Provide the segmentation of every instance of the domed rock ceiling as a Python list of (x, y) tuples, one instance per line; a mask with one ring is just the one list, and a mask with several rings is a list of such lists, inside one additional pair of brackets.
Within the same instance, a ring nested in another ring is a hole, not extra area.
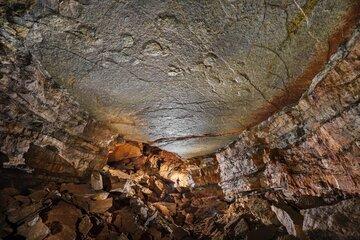
[(122, 240), (257, 239), (279, 240), (360, 239), (360, 162), (359, 158), (360, 126), (360, 2), (356, 0), (269, 0), (260, 1), (234, 0), (201, 1), (178, 0), (4, 0), (0, 5), (0, 239), (61, 240), (97, 240), (118, 239)]
[(94, 0), (90, 1), (63, 1), (59, 4), (49, 1), (35, 10), (38, 20), (33, 25), (26, 39), (26, 43), (33, 55), (56, 81), (67, 88), (76, 99), (97, 119), (105, 122), (128, 139), (151, 143), (186, 157), (208, 154), (229, 143), (244, 129), (257, 123), (299, 98), (311, 81), (353, 26), (358, 14), (358, 2), (350, 0), (340, 1), (335, 0), (281, 1), (133, 1)]

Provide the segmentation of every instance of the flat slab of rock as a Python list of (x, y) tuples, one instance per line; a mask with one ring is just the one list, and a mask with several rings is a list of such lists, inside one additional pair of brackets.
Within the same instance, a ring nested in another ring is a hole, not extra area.
[(27, 238), (25, 239), (32, 240), (41, 240), (45, 238), (50, 232), (50, 230), (43, 222), (39, 216), (36, 217), (30, 221), (26, 222), (17, 229), (18, 233), (23, 236)]
[(113, 199), (111, 198), (107, 198), (107, 199), (91, 201), (89, 201), (89, 211), (95, 213), (103, 213), (110, 209), (112, 207), (113, 203)]

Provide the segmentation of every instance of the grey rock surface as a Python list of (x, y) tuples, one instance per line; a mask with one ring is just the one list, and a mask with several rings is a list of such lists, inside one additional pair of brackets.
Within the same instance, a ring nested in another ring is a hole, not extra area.
[(129, 139), (148, 142), (187, 157), (208, 154), (232, 141), (242, 130), (263, 120), (284, 106), (297, 100), (332, 53), (346, 37), (358, 19), (359, 0), (309, 0), (279, 1), (275, 0), (255, 1), (250, 0), (228, 1), (200, 1), (148, 0), (122, 1), (108, 0), (70, 1), (52, 1), (44, 0), (33, 11), (36, 19), (25, 41), (33, 55), (56, 81), (67, 88), (70, 92), (95, 118), (108, 124), (117, 132)]
[(16, 167), (24, 170), (44, 173), (55, 177), (74, 176), (83, 176), (88, 170), (105, 165), (106, 149), (113, 138), (113, 133), (107, 127), (91, 118), (68, 93), (39, 69), (37, 64), (23, 44), (28, 28), (20, 24), (11, 23), (6, 21), (0, 28), (0, 167), (12, 168)]
[(360, 237), (359, 229), (360, 219), (360, 201), (357, 197), (353, 199), (347, 200), (342, 201), (337, 204), (329, 206), (323, 206), (318, 208), (314, 208), (301, 211), (304, 216), (303, 228), (307, 233), (311, 239), (359, 239)]

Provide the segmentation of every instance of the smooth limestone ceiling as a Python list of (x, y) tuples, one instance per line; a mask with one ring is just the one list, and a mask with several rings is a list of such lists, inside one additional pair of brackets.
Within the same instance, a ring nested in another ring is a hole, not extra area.
[(103, 0), (75, 1), (71, 0), (56, 4), (47, 3), (33, 11), (38, 17), (26, 40), (27, 45), (46, 71), (59, 83), (67, 88), (76, 99), (96, 118), (105, 122), (129, 139), (148, 142), (187, 157), (210, 153), (234, 140), (242, 130), (263, 120), (274, 112), (298, 99), (313, 78), (354, 26), (359, 14), (359, 0), (267, 0), (261, 1), (247, 0), (216, 0), (212, 1), (168, 0)]

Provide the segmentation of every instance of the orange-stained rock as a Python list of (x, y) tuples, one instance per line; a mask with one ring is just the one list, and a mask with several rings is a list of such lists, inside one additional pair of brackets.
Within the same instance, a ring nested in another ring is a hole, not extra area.
[(134, 142), (127, 142), (125, 143), (117, 144), (114, 149), (112, 153), (110, 155), (109, 160), (110, 162), (115, 161), (121, 161), (126, 159), (140, 157), (142, 154), (142, 146), (140, 143)]
[(155, 202), (157, 203), (153, 203), (153, 206), (159, 210), (160, 212), (166, 216), (172, 216), (176, 214), (176, 205), (175, 203), (163, 202)]

